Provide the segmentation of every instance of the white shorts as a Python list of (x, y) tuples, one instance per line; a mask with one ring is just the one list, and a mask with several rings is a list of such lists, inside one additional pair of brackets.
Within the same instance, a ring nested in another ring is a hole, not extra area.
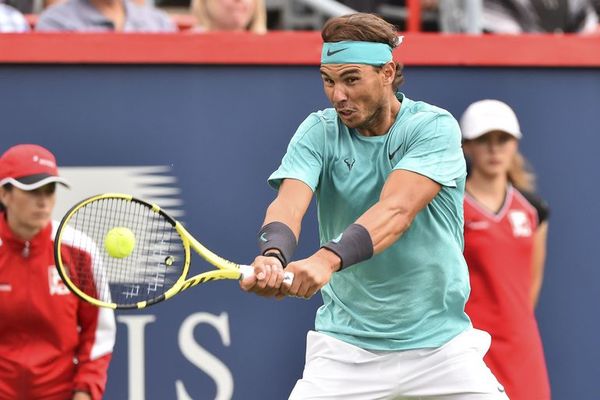
[(483, 357), (488, 350), (491, 342), (490, 334), (483, 331), (470, 328), (439, 348), (432, 348), (390, 352), (368, 351), (321, 333), (310, 331), (307, 336), (306, 361), (302, 379), (298, 380), (289, 398), (291, 400), (327, 399), (360, 400), (374, 400), (378, 399), (397, 400), (509, 400), (503, 388), (483, 361)]

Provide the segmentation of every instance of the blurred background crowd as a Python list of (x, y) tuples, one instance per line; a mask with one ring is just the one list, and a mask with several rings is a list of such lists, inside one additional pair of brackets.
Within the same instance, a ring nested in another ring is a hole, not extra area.
[(493, 33), (504, 34), (537, 33), (569, 33), (598, 34), (600, 30), (600, 0), (245, 0), (0, 0), (0, 32), (55, 31), (94, 31), (161, 32), (184, 31), (195, 32), (218, 31), (249, 31), (259, 34), (272, 30), (318, 30), (327, 18), (356, 11), (376, 13), (395, 25), (401, 30), (409, 30), (410, 18), (418, 14), (419, 30), (430, 32), (463, 32), (477, 34)]

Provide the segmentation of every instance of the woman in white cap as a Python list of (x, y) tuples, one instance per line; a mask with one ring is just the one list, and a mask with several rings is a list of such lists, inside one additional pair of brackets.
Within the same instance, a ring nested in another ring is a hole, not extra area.
[[(61, 280), (55, 268), (53, 237), (57, 229), (50, 217), (56, 200), (55, 188), (57, 182), (66, 186), (66, 181), (59, 176), (54, 154), (39, 145), (24, 144), (11, 147), (0, 158), (0, 391), (0, 399), (89, 400), (100, 400), (104, 391), (108, 367), (115, 339), (115, 322), (112, 310), (97, 308), (80, 300), (68, 290)], [(86, 249), (80, 249), (83, 256)], [(89, 255), (81, 259), (89, 260)]]
[(469, 268), (472, 290), (466, 308), (475, 328), (487, 331), (492, 335), (492, 346), (484, 359), (504, 387), (511, 400), (550, 400), (550, 390), (543, 350), (534, 311), (541, 287), (546, 249), (548, 207), (534, 194), (534, 175), (527, 169), (525, 160), (518, 149), (522, 134), (517, 117), (511, 107), (499, 100), (482, 100), (469, 105), (460, 121), (463, 137), (463, 148), (469, 163), (464, 205), (465, 229), (465, 257)]

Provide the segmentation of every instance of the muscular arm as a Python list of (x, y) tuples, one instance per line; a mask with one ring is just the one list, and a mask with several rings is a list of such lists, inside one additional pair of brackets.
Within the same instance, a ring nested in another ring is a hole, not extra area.
[[(382, 190), (379, 201), (358, 218), (357, 223), (365, 227), (370, 234), (374, 247), (374, 253), (380, 253), (396, 241), (408, 228), (418, 212), (422, 209), (434, 198), (441, 188), (440, 184), (422, 175), (405, 170), (396, 170), (390, 174)], [(312, 296), (329, 281), (333, 272), (339, 269), (341, 261), (337, 255), (326, 249), (322, 248), (308, 258), (294, 262), (289, 264), (286, 270), (294, 273), (295, 277), (291, 287), (282, 287), (281, 291), (286, 294), (308, 298)]]
[(538, 302), (543, 280), (545, 260), (546, 256), (546, 247), (548, 227), (548, 222), (546, 221), (539, 225), (534, 237), (534, 248), (532, 260), (532, 275), (531, 298), (531, 305), (535, 308)]
[(422, 175), (405, 170), (395, 170), (389, 176), (382, 190), (379, 201), (364, 213), (356, 222), (367, 229), (373, 242), (375, 254), (380, 253), (394, 243), (409, 227), (417, 213), (427, 205), (437, 194), (441, 188), (440, 184)]
[(310, 204), (313, 193), (309, 186), (299, 180), (291, 179), (285, 179), (280, 186), (276, 199), (271, 203), (267, 209), (263, 226), (271, 222), (278, 221), (284, 223), (292, 229), (297, 239), (299, 238), (302, 220)]
[[(310, 187), (301, 181), (293, 179), (284, 179), (280, 187), (277, 196), (267, 209), (263, 226), (271, 222), (277, 221), (286, 224), (293, 232), (297, 240), (300, 234), (302, 220), (310, 204), (313, 193)], [(273, 257), (265, 257), (259, 254), (252, 264), (255, 268), (256, 276), (247, 278), (240, 282), (240, 287), (246, 291), (250, 291), (262, 296), (271, 296), (279, 294), (279, 289), (283, 280), (283, 271), (279, 260)]]

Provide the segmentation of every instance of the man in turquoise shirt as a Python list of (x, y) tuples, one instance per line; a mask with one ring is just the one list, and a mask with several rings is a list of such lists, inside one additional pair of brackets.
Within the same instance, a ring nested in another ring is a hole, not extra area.
[[(489, 335), (473, 329), (463, 308), (469, 293), (468, 271), (463, 256), (463, 197), (466, 172), (458, 124), (447, 111), (422, 102), (412, 101), (396, 90), (403, 78), (401, 66), (392, 60), (392, 49), (401, 42), (393, 27), (373, 14), (354, 14), (332, 19), (324, 26), (321, 71), (325, 92), (334, 107), (310, 115), (298, 128), (279, 167), (269, 178), (270, 184), (279, 190), (277, 197), (269, 207), (259, 237), (260, 254), (254, 263), (257, 275), (242, 282), (242, 288), (266, 296), (288, 295), (309, 298), (320, 290), (324, 303), (317, 312), (316, 331), (308, 334), (306, 364), (303, 377), (295, 386), (290, 399), (443, 399), (447, 400), (506, 399), (503, 389), (481, 360), (489, 345)], [(307, 259), (290, 261), (300, 232), (301, 222), (314, 192), (317, 196), (321, 248)], [(284, 268), (295, 275), (291, 286), (282, 285)]]

